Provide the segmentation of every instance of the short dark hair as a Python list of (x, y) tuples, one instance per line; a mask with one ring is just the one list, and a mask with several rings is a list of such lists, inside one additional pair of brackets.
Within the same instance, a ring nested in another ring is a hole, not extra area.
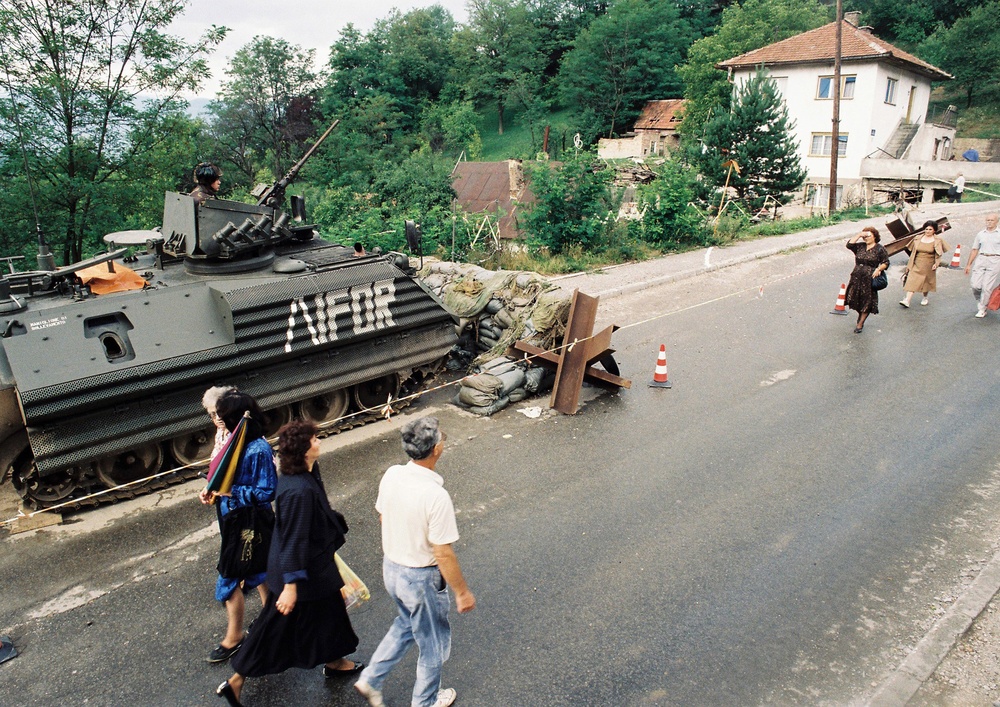
[(862, 227), (862, 231), (866, 231), (870, 232), (873, 236), (876, 243), (880, 243), (880, 235), (878, 229), (872, 226), (867, 226), (863, 228)]
[(411, 459), (418, 461), (428, 458), (437, 444), (441, 441), (442, 437), (437, 418), (427, 416), (411, 421), (401, 428), (402, 445), (404, 450)]
[(200, 162), (194, 169), (193, 176), (196, 183), (208, 186), (212, 184), (216, 179), (220, 179), (223, 173), (221, 169), (213, 163), (207, 162)]
[(293, 475), (305, 473), (310, 471), (306, 464), (305, 456), (310, 448), (312, 439), (318, 432), (317, 426), (311, 422), (296, 420), (283, 426), (278, 433), (278, 446), (279, 470), (282, 475)]
[(216, 413), (223, 421), (228, 431), (233, 432), (245, 413), (249, 412), (250, 417), (247, 427), (248, 439), (252, 440), (263, 436), (263, 415), (257, 403), (253, 397), (237, 390), (231, 390), (221, 396), (216, 405)]
[(364, 252), (364, 246), (359, 242), (355, 242), (353, 246), (354, 250), (354, 251), (359, 253)]
[(928, 227), (933, 229), (936, 234), (938, 231), (938, 223), (932, 220), (926, 220), (920, 230), (926, 230)]

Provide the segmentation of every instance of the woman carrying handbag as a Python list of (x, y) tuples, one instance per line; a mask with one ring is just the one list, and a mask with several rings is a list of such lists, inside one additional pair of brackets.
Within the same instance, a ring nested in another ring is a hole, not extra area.
[(904, 307), (909, 308), (914, 293), (918, 291), (924, 293), (920, 304), (925, 306), (929, 303), (928, 296), (929, 292), (936, 292), (936, 273), (940, 265), (942, 257), (949, 247), (937, 232), (937, 224), (933, 221), (925, 221), (921, 235), (915, 237), (911, 243), (911, 254), (906, 267), (904, 284), (905, 296), (899, 303)]
[(862, 332), (867, 317), (871, 314), (878, 314), (878, 294), (873, 284), (873, 280), (883, 275), (889, 265), (888, 255), (884, 247), (879, 244), (880, 236), (876, 228), (868, 226), (848, 241), (847, 248), (853, 251), (855, 256), (855, 266), (851, 274), (845, 297), (847, 306), (858, 313), (858, 319), (854, 331), (857, 335)]
[(267, 582), (270, 592), (264, 608), (250, 630), (242, 650), (232, 661), (234, 675), (220, 685), (215, 692), (233, 707), (241, 707), (240, 697), (246, 678), (278, 673), (293, 667), (310, 669), (322, 664), (324, 678), (354, 676), (364, 668), (364, 664), (344, 657), (357, 649), (358, 639), (353, 630), (341, 591), (344, 584), (335, 562), (335, 551), (344, 544), (347, 525), (342, 515), (331, 508), (316, 463), (321, 448), (313, 423), (294, 421), (279, 431), (279, 477), (275, 506), (276, 524), (268, 563)]

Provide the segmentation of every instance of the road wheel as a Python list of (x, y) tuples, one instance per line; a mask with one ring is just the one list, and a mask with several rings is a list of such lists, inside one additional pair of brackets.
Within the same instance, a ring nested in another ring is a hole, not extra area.
[(184, 465), (191, 465), (197, 462), (208, 462), (214, 447), (216, 428), (214, 424), (201, 430), (176, 437), (170, 440), (170, 450), (177, 461)]
[(265, 438), (270, 439), (276, 436), (279, 429), (292, 420), (293, 412), (290, 405), (286, 405), (263, 411), (264, 420), (263, 427), (263, 433)]
[[(149, 443), (97, 461), (96, 466), (98, 478), (105, 486), (109, 488), (141, 480), (156, 474), (163, 468), (164, 455), (161, 446), (157, 443)], [(145, 484), (134, 484), (135, 489)]]
[(392, 373), (385, 376), (361, 383), (353, 387), (352, 391), (354, 402), (359, 409), (366, 410), (378, 410), (385, 406), (390, 396), (394, 399), (398, 396), (401, 383), (401, 379), (398, 373)]
[(340, 389), (309, 398), (298, 403), (301, 419), (319, 424), (340, 418), (346, 411), (350, 402), (350, 397), (346, 389)]
[(57, 503), (69, 497), (78, 486), (76, 475), (73, 469), (64, 470), (41, 477), (36, 466), (31, 450), (26, 450), (13, 464), (11, 481), (21, 497), (32, 502), (41, 507)]

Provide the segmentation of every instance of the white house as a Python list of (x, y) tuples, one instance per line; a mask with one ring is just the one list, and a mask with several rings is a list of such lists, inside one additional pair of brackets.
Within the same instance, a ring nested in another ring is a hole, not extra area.
[[(922, 161), (949, 160), (954, 139), (954, 112), (939, 116), (927, 116), (932, 81), (951, 79), (948, 73), (874, 36), (868, 29), (858, 27), (858, 13), (848, 13), (842, 23), (841, 82), (837, 204), (864, 200), (864, 187), (871, 188), (865, 166), (873, 160)], [(836, 27), (835, 22), (719, 63), (715, 67), (727, 70), (735, 87), (749, 79), (762, 64), (777, 84), (791, 118), (801, 161), (809, 176), (800, 202), (809, 207), (826, 208), (829, 198)], [(883, 164), (883, 171), (894, 168)]]

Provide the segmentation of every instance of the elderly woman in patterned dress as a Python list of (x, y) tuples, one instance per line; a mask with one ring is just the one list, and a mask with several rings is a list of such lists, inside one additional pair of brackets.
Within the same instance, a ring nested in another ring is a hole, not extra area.
[(845, 297), (846, 305), (859, 314), (854, 333), (861, 333), (868, 315), (878, 313), (878, 293), (872, 288), (872, 280), (887, 269), (889, 265), (888, 255), (884, 247), (879, 244), (880, 236), (876, 228), (869, 226), (848, 241), (847, 248), (853, 251), (855, 256), (855, 267), (851, 274)]

